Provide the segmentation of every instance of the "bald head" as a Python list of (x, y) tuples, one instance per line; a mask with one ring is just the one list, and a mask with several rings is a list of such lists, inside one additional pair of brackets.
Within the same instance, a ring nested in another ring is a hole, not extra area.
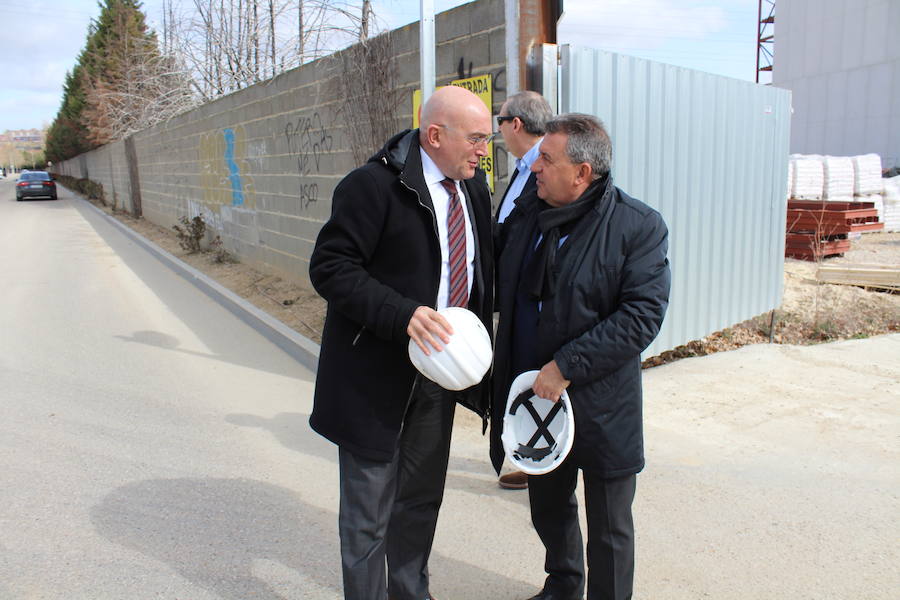
[(490, 111), (476, 95), (464, 88), (453, 86), (437, 89), (422, 109), (420, 131), (420, 142), (422, 147), (440, 169), (445, 176), (455, 180), (468, 179), (472, 177), (481, 157), (487, 155), (487, 143), (480, 140), (486, 140), (492, 132)]

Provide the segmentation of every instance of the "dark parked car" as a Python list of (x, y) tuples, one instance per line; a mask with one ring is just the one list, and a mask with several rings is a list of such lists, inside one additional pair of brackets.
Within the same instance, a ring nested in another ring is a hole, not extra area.
[(28, 197), (48, 197), (53, 200), (57, 200), (57, 193), (56, 184), (48, 173), (44, 171), (32, 171), (21, 173), (16, 184), (16, 200), (20, 201)]

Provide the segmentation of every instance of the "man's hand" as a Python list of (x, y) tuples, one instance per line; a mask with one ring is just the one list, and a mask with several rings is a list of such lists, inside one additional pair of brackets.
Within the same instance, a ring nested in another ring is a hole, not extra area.
[(443, 347), (440, 342), (447, 344), (450, 340), (449, 336), (453, 333), (452, 328), (447, 320), (435, 310), (423, 305), (416, 309), (409, 322), (407, 332), (410, 337), (420, 348), (426, 356), (430, 356), (431, 351), (426, 342), (432, 346), (436, 351), (442, 351)]
[(548, 399), (554, 402), (558, 402), (563, 391), (570, 385), (571, 381), (565, 379), (558, 367), (554, 359), (543, 366), (533, 384), (532, 389), (537, 396), (543, 398)]

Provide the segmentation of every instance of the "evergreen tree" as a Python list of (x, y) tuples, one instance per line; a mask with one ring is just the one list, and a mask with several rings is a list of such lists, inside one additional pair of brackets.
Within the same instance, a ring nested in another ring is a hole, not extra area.
[(60, 109), (49, 129), (45, 141), (45, 150), (48, 160), (59, 161), (75, 156), (92, 148), (87, 139), (87, 131), (82, 122), (82, 115), (85, 104), (85, 95), (82, 86), (82, 70), (81, 61), (82, 55), (73, 71), (66, 74), (63, 98)]
[(187, 78), (177, 69), (173, 60), (160, 54), (155, 34), (147, 28), (140, 0), (102, 0), (100, 16), (89, 25), (86, 44), (72, 73), (67, 75), (62, 106), (49, 131), (47, 140), (48, 156), (51, 160), (62, 160), (126, 136), (186, 109), (194, 104)]

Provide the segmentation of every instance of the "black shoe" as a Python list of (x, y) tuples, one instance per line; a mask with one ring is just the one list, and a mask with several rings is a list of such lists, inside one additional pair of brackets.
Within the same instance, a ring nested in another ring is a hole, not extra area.
[(528, 485), (528, 475), (521, 471), (514, 471), (503, 475), (498, 478), (498, 483), (501, 488), (508, 489), (527, 489)]

